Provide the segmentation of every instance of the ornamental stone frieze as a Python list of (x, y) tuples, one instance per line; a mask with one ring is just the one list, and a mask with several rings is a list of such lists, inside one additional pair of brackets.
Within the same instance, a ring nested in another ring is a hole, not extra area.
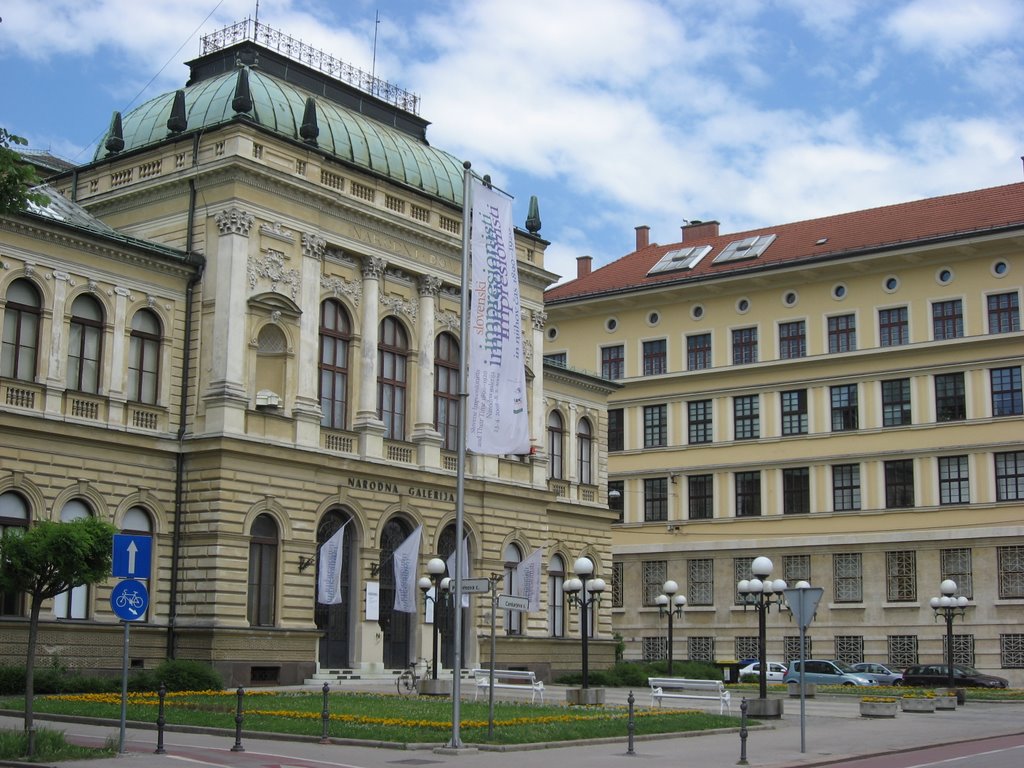
[(262, 224), (259, 229), (262, 235), (274, 238), (290, 244), (295, 242), (294, 233), (286, 229), (280, 221), (268, 224)]
[(412, 321), (416, 320), (418, 313), (418, 303), (400, 297), (381, 293), (379, 299), (379, 303), (382, 308), (387, 309), (396, 314), (404, 315)]
[(284, 265), (285, 259), (283, 252), (268, 249), (264, 255), (251, 256), (247, 266), (247, 273), (250, 289), (254, 290), (260, 278), (269, 282), (272, 291), (284, 293), (282, 286), (287, 286), (287, 291), (293, 301), (297, 299), (301, 278), (299, 271), (294, 269), (285, 269)]
[(457, 333), (460, 328), (460, 323), (459, 316), (454, 312), (447, 310), (435, 311), (435, 326), (446, 330), (453, 333)]
[(255, 218), (244, 210), (233, 207), (218, 214), (215, 218), (217, 224), (221, 235), (235, 234), (247, 236)]
[(331, 292), (335, 297), (342, 296), (346, 297), (351, 301), (354, 306), (358, 306), (362, 297), (362, 283), (337, 276), (330, 276), (322, 275), (320, 281), (321, 287)]

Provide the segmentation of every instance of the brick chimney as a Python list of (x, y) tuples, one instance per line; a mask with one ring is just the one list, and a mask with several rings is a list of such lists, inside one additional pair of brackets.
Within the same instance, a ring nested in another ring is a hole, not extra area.
[(636, 250), (638, 251), (649, 246), (649, 237), (650, 227), (647, 225), (643, 225), (635, 227), (636, 235)]
[(591, 273), (592, 265), (592, 256), (588, 255), (577, 257), (577, 279), (587, 276)]
[(681, 226), (681, 241), (684, 242), (711, 238), (719, 236), (719, 230), (720, 222), (713, 220), (709, 221), (693, 220), (688, 224)]

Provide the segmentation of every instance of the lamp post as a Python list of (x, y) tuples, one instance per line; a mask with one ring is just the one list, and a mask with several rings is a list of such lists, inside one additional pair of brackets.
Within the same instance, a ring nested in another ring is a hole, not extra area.
[(672, 677), (673, 667), (673, 617), (682, 617), (684, 608), (687, 601), (685, 596), (676, 594), (678, 590), (678, 584), (673, 580), (667, 580), (663, 585), (663, 592), (655, 599), (659, 609), (659, 616), (668, 616), (668, 675)]
[(957, 585), (951, 578), (941, 581), (940, 587), (941, 597), (932, 597), (929, 602), (936, 620), (940, 617), (945, 618), (946, 628), (946, 660), (948, 676), (948, 688), (955, 689), (954, 660), (953, 621), (956, 616), (964, 619), (968, 602), (968, 598), (962, 595), (956, 597)]
[(788, 587), (783, 579), (770, 580), (773, 564), (768, 557), (760, 556), (754, 559), (751, 565), (752, 578), (738, 581), (737, 588), (743, 602), (745, 611), (747, 606), (752, 606), (758, 613), (759, 699), (767, 700), (766, 620), (766, 615), (774, 603), (780, 611), (784, 601), (783, 591)]
[(573, 569), (576, 576), (564, 582), (563, 589), (569, 606), (579, 608), (582, 645), (582, 689), (587, 690), (589, 686), (588, 669), (588, 610), (599, 603), (601, 595), (606, 586), (604, 580), (599, 578), (590, 578), (593, 573), (594, 567), (593, 563), (588, 557), (580, 557), (575, 561)]
[[(433, 614), (432, 657), (431, 679), (436, 681), (438, 668), (438, 623), (439, 615), (438, 606), (440, 601), (447, 600), (450, 579), (442, 578), (447, 566), (443, 560), (435, 557), (430, 560), (427, 565), (427, 575), (420, 578), (417, 583), (419, 588), (423, 593), (425, 604), (432, 601), (434, 608)], [(433, 587), (433, 596), (429, 593)]]

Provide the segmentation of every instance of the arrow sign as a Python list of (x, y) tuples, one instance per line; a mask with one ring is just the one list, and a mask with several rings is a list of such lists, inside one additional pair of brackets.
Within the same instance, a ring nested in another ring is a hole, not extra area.
[(148, 591), (143, 583), (129, 578), (118, 583), (111, 591), (110, 601), (113, 612), (121, 619), (127, 622), (140, 620), (145, 617), (149, 602)]
[(515, 611), (528, 611), (530, 601), (528, 597), (524, 597), (509, 595), (499, 595), (497, 598), (497, 607), (500, 609)]
[(148, 536), (121, 534), (114, 534), (113, 539), (112, 576), (121, 578), (146, 579), (150, 578), (151, 566), (152, 538)]

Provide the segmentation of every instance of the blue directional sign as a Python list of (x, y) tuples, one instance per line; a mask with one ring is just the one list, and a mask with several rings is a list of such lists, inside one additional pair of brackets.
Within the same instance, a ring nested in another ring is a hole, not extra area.
[(149, 597), (144, 583), (131, 579), (126, 579), (117, 583), (111, 592), (110, 601), (114, 614), (124, 621), (136, 621), (144, 618), (148, 609)]
[(112, 576), (123, 578), (139, 578), (146, 579), (150, 577), (151, 565), (152, 538), (148, 536), (123, 534), (114, 534), (113, 542)]

